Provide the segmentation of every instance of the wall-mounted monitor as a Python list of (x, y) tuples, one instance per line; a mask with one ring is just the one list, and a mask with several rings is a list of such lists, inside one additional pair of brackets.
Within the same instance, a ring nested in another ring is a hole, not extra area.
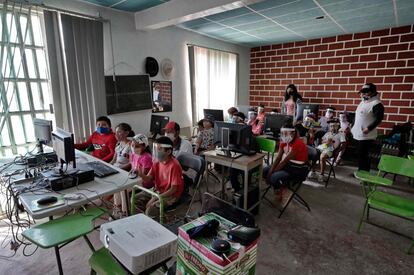
[(115, 82), (112, 76), (105, 76), (106, 101), (107, 103), (107, 113), (112, 114), (128, 112), (148, 109), (152, 109), (152, 101), (149, 75), (121, 75), (115, 77)]

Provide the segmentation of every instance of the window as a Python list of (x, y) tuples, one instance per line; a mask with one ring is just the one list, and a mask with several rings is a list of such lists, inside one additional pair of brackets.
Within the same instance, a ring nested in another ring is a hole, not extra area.
[(1, 66), (0, 83), (0, 155), (24, 154), (29, 148), (33, 150), (33, 144), (35, 141), (33, 125), (33, 118), (43, 118), (54, 120), (53, 116), (50, 112), (50, 104), (49, 77), (43, 37), (42, 18), (41, 14), (31, 9), (25, 10), (18, 7), (14, 9), (10, 9), (5, 6), (0, 6), (0, 18), (1, 22), (0, 27), (0, 62)]
[(236, 105), (237, 69), (237, 54), (216, 50), (195, 46), (189, 46), (190, 62), (190, 76), (192, 84), (193, 110), (193, 121), (194, 123), (203, 118), (203, 109), (219, 109), (226, 110), (231, 107)]

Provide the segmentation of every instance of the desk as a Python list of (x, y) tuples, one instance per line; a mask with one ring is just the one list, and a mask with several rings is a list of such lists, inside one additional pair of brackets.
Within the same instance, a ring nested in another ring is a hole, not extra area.
[[(263, 159), (265, 155), (261, 153), (257, 153), (251, 156), (244, 155), (238, 158), (234, 159), (223, 156), (217, 154), (215, 150), (203, 152), (206, 162), (206, 168), (209, 162), (236, 169), (244, 171), (244, 182), (243, 209), (249, 211), (255, 208), (260, 202), (260, 193), (262, 178), (261, 176), (263, 171)], [(258, 202), (256, 203), (248, 209), (248, 177), (249, 171), (255, 167), (259, 167), (259, 195)], [(208, 172), (205, 178), (208, 186)], [(224, 194), (224, 182), (222, 182), (222, 191)]]
[[(19, 198), (25, 209), (30, 216), (35, 219), (39, 219), (47, 217), (51, 217), (69, 210), (76, 209), (92, 200), (131, 188), (135, 185), (141, 183), (141, 178), (131, 179), (128, 178), (128, 172), (125, 171), (114, 166), (110, 166), (120, 172), (103, 178), (95, 177), (94, 181), (81, 184), (77, 186), (56, 192), (45, 189), (49, 192), (46, 194), (40, 190), (34, 191), (28, 191), (20, 195)], [(61, 196), (65, 194), (70, 194), (74, 193), (82, 195), (82, 198), (77, 200), (65, 200), (64, 204), (53, 206), (34, 212), (32, 208), (33, 202), (46, 195), (48, 196)], [(84, 163), (90, 161), (100, 161), (105, 164), (110, 165), (83, 152), (76, 150), (76, 163)], [(23, 183), (18, 186), (26, 184)], [(39, 194), (40, 192), (44, 194)]]

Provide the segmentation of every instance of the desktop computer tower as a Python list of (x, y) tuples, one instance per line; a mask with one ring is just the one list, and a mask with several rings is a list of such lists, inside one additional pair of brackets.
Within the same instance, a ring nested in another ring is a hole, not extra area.
[[(258, 184), (253, 184), (255, 185), (250, 185), (248, 189), (248, 194), (247, 207), (248, 209), (259, 201), (259, 195), (260, 189)], [(243, 209), (243, 204), (244, 200), (243, 189), (233, 194), (233, 204), (238, 207)], [(259, 205), (258, 205), (249, 212), (253, 214), (256, 215), (259, 213)]]

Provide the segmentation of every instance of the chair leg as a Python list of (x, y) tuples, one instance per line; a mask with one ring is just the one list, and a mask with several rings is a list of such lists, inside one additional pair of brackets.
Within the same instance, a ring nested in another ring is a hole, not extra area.
[(360, 232), (362, 225), (366, 210), (368, 205), (368, 201), (366, 201), (364, 205), (363, 212), (361, 216), (361, 218), (357, 229), (357, 233), (361, 233)]
[(311, 210), (308, 203), (298, 194), (296, 192), (294, 196), (293, 196), (295, 200), (302, 204), (304, 206), (309, 210), (307, 211), (311, 211)]
[(57, 262), (59, 273), (59, 275), (63, 275), (63, 272), (62, 265), (60, 256), (59, 247), (57, 246), (54, 247)]
[(329, 183), (329, 182), (332, 172), (334, 173), (333, 163), (332, 163), (329, 161), (325, 162), (328, 163), (330, 167), (327, 180), (326, 180), (325, 184), (325, 188), (327, 188), (327, 187)]
[(280, 219), (284, 212), (287, 207), (288, 207), (292, 200), (295, 195), (295, 194), (296, 193), (292, 194), (285, 206), (284, 206), (280, 212), (280, 213), (278, 217)]

